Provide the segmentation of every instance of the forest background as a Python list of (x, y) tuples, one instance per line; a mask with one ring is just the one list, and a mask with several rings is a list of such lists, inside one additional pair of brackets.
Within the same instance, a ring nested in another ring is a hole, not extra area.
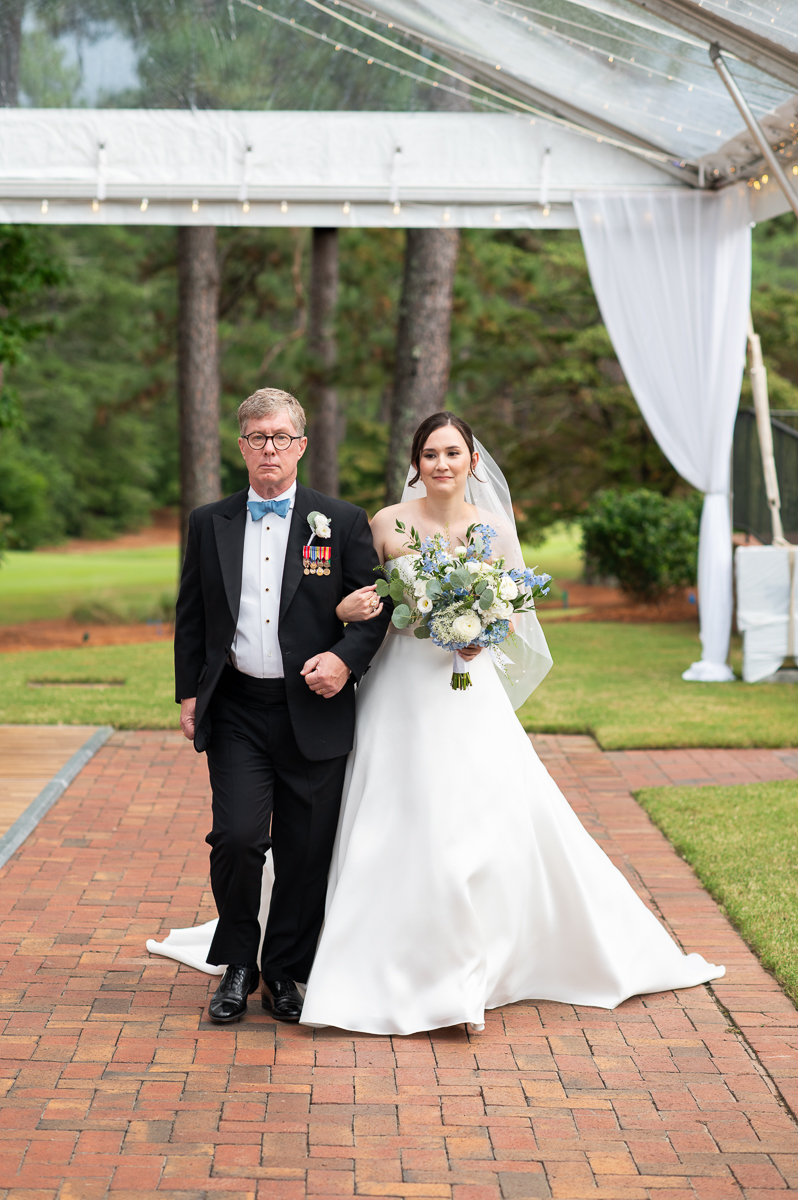
[[(176, 233), (172, 228), (76, 227), (29, 231), (45, 264), (63, 269), (61, 282), (46, 287), (27, 314), (43, 331), (5, 378), (19, 407), (16, 426), (0, 433), (0, 511), (10, 518), (5, 532), (10, 547), (30, 548), (72, 537), (106, 538), (147, 524), (153, 509), (179, 504), (178, 426), (176, 388)], [(447, 404), (471, 421), (504, 468), (525, 520), (524, 535), (534, 541), (554, 522), (579, 516), (598, 487), (646, 487), (668, 494), (689, 491), (657, 447), (623, 378), (592, 293), (579, 237), (575, 232), (463, 231), (458, 262), (452, 324), (452, 370)], [(227, 494), (245, 484), (234, 413), (240, 401), (258, 386), (281, 386), (302, 398), (311, 366), (306, 345), (309, 230), (220, 230), (222, 273), (220, 312), (223, 491)], [(341, 411), (341, 495), (373, 512), (382, 502), (404, 233), (392, 230), (341, 230), (337, 387)], [(798, 229), (792, 215), (756, 227), (753, 313), (766, 352), (772, 408), (798, 408)], [(752, 403), (746, 378), (740, 403)]]
[[(21, 233), (39, 286), (18, 301), (18, 319), (38, 336), (6, 366), (0, 411), (0, 531), (10, 547), (25, 549), (73, 537), (104, 538), (146, 525), (153, 509), (179, 505), (177, 370), (177, 232), (163, 227), (52, 227), (0, 231), (0, 250)], [(534, 542), (556, 521), (577, 518), (599, 487), (646, 487), (670, 495), (691, 491), (659, 451), (631, 395), (598, 312), (577, 231), (462, 231), (454, 290), (448, 406), (468, 418), (506, 471), (522, 520), (522, 536)], [(129, 35), (138, 52), (138, 86), (91, 102), (121, 106), (412, 109), (429, 107), (430, 86), (383, 73), (379, 76), (277, 26), (267, 29), (243, 9), (232, 26), (232, 6), (205, 0), (205, 24), (195, 24), (196, 6), (150, 0), (131, 7)], [(315, 367), (306, 345), (311, 231), (283, 229), (219, 229), (222, 488), (226, 494), (245, 484), (235, 419), (237, 404), (259, 386), (277, 386), (304, 398)], [(340, 414), (341, 495), (372, 512), (382, 504), (405, 239), (404, 231), (341, 229), (336, 378)], [(764, 347), (773, 409), (798, 409), (798, 227), (791, 213), (754, 229), (753, 316)], [(23, 14), (19, 101), (41, 107), (86, 103), (78, 70), (66, 50), (65, 35), (90, 38), (128, 8), (98, 0), (11, 0)], [(752, 403), (746, 378), (740, 403)], [(312, 80), (305, 96), (296, 80)], [(0, 294), (9, 280), (0, 267)]]

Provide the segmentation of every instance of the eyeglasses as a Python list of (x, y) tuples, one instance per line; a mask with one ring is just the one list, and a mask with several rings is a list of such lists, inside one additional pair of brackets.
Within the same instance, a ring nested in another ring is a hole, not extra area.
[(293, 436), (283, 433), (278, 433), (274, 435), (266, 435), (259, 430), (248, 435), (241, 435), (253, 450), (262, 450), (270, 439), (275, 450), (281, 452), (288, 450), (294, 440), (301, 440), (301, 435)]

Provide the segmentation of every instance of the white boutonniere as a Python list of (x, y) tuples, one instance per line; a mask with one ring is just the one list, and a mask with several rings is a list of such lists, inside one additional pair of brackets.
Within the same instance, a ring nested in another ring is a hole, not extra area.
[(311, 531), (311, 542), (314, 536), (325, 539), (331, 538), (331, 519), (322, 513), (317, 511), (313, 511), (308, 514), (307, 520)]

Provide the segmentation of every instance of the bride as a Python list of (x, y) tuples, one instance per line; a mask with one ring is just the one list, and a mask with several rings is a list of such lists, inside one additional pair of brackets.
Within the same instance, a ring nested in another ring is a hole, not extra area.
[[(474, 646), (460, 652), (474, 683), (466, 690), (451, 689), (452, 654), (392, 626), (358, 690), (355, 746), (349, 757), (337, 837), (329, 877), (325, 921), (306, 991), (301, 1023), (383, 1035), (404, 1035), (465, 1022), (474, 1031), (484, 1028), (484, 1011), (530, 998), (612, 1009), (630, 996), (698, 985), (725, 973), (696, 954), (684, 955), (581, 824), (538, 757), (514, 713), (545, 676), (553, 663), (535, 613), (514, 617), (515, 632), (495, 656)], [(492, 528), (492, 557), (504, 556), (507, 568), (524, 567), (506, 481), (464, 421), (447, 411), (428, 416), (415, 433), (403, 502), (378, 512), (371, 525), (381, 563), (399, 570), (412, 592), (411, 560), (396, 521), (426, 537), (443, 532), (453, 551), (475, 522)], [(174, 930), (164, 943), (148, 942), (148, 949), (211, 971), (204, 962), (215, 922), (190, 930)], [(347, 596), (337, 610), (342, 620), (364, 620), (377, 613), (373, 586)], [(260, 924), (264, 927), (271, 881), (268, 859)]]
[[(517, 616), (515, 636), (502, 647), (510, 660), (500, 672), (487, 651), (463, 650), (474, 685), (467, 690), (451, 690), (452, 654), (392, 626), (359, 689), (355, 745), (349, 759), (341, 814), (329, 879), (325, 922), (306, 992), (301, 1022), (377, 1034), (409, 1034), (462, 1022), (481, 1030), (486, 1010), (530, 998), (611, 1008), (633, 995), (695, 985), (725, 973), (696, 954), (685, 956), (586, 831), (540, 761), (513, 712), (547, 673), (552, 662), (535, 614)], [(413, 439), (411, 475), (401, 504), (381, 510), (371, 524), (380, 561), (412, 580), (397, 520), (426, 537), (443, 531), (453, 551), (476, 521), (495, 529), (493, 556), (504, 554), (508, 567), (524, 566), (505, 483), (495, 464), (476, 448), (470, 427), (457, 416), (441, 411), (423, 421)], [(367, 611), (355, 592), (347, 617)]]

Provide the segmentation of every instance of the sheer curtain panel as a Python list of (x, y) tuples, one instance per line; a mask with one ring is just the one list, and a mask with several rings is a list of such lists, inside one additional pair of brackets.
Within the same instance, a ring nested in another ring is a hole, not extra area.
[(679, 473), (705, 495), (700, 527), (698, 576), (701, 658), (683, 673), (683, 679), (721, 683), (735, 678), (727, 662), (732, 618), (732, 552), (729, 504), (731, 444), (744, 364), (751, 269), (750, 205), (745, 186), (713, 193), (697, 192), (586, 194), (573, 200), (591, 278), (605, 324), (632, 392), (657, 442)]

